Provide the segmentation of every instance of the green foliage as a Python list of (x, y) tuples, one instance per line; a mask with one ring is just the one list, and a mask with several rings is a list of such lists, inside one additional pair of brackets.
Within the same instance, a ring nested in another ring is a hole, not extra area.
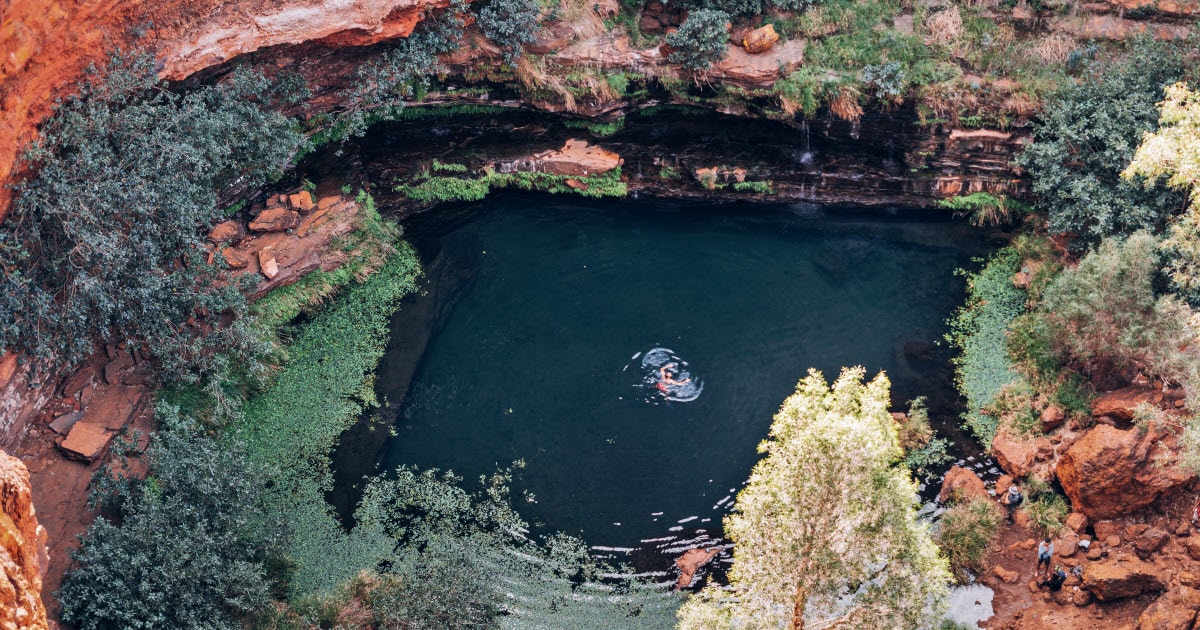
[(241, 312), (245, 303), (236, 285), (218, 286), (219, 269), (205, 262), (203, 238), (208, 228), (223, 217), (219, 194), (229, 186), (243, 191), (277, 175), (301, 140), (284, 117), (271, 111), (261, 95), (270, 93), (270, 85), (259, 76), (235, 71), (226, 82), (184, 94), (172, 93), (157, 81), (152, 57), (117, 55), (103, 71), (93, 71), (77, 95), (60, 104), (23, 160), (35, 175), (19, 184), (13, 213), (0, 240), (0, 349), (21, 348), (40, 358), (74, 362), (90, 352), (96, 339), (125, 340), (147, 348), (164, 363), (163, 374), (176, 378), (194, 378), (191, 368), (215, 373), (230, 356), (248, 360), (263, 349), (244, 321), (206, 334), (179, 324), (204, 313)]
[(1064, 356), (1060, 352), (1054, 340), (1058, 332), (1045, 313), (1037, 311), (1023, 314), (1012, 322), (1008, 342), (1008, 357), (1015, 367), (1031, 381), (1037, 384), (1051, 383), (1056, 381), (1063, 367)]
[(785, 11), (791, 11), (796, 12), (803, 11), (815, 4), (814, 0), (684, 0), (683, 4), (691, 11), (698, 10), (717, 10), (733, 16), (754, 16), (765, 15), (768, 9), (773, 7)]
[(738, 511), (725, 518), (725, 532), (735, 543), (729, 591), (710, 585), (680, 608), (681, 630), (728, 628), (759, 629), (793, 627), (793, 611), (799, 611), (806, 623), (839, 618), (848, 628), (919, 628), (940, 618), (950, 576), (945, 559), (940, 556), (925, 525), (916, 517), (916, 486), (907, 471), (896, 466), (902, 455), (895, 424), (888, 412), (890, 384), (884, 374), (865, 384), (863, 368), (846, 369), (831, 388), (815, 369), (800, 382), (795, 393), (784, 402), (759, 450), (767, 455), (754, 468), (748, 482), (737, 498)]
[(723, 11), (711, 9), (697, 9), (689, 12), (687, 19), (676, 31), (666, 36), (666, 42), (670, 49), (667, 60), (691, 71), (702, 71), (724, 58), (729, 34), (730, 15)]
[[(611, 171), (601, 174), (583, 177), (575, 177), (537, 172), (488, 173), (487, 180), (495, 188), (515, 188), (526, 190), (548, 192), (554, 194), (576, 194), (591, 198), (614, 197), (624, 197), (628, 195), (627, 185), (621, 179), (621, 168), (617, 167)], [(582, 188), (572, 187), (566, 183), (572, 178), (583, 184)]]
[(1125, 239), (1104, 239), (1097, 250), (1086, 255), (1076, 267), (1067, 269), (1046, 288), (1035, 322), (1043, 321), (1036, 329), (1041, 335), (1040, 341), (1070, 365), (1089, 375), (1123, 373), (1135, 368), (1178, 382), (1184, 382), (1194, 371), (1197, 359), (1189, 347), (1194, 336), (1189, 323), (1191, 311), (1174, 296), (1156, 296), (1153, 287), (1158, 267), (1157, 240), (1141, 231)]
[(1012, 278), (1021, 260), (1013, 248), (1005, 248), (993, 255), (981, 270), (968, 278), (968, 294), (966, 304), (949, 320), (950, 332), (946, 339), (960, 351), (955, 360), (957, 389), (967, 399), (967, 408), (963, 416), (966, 425), (981, 443), (990, 444), (997, 428), (996, 419), (987, 415), (985, 411), (1000, 390), (1017, 376), (1008, 359), (1006, 344), (1009, 325), (1024, 309), (1025, 295), (1012, 285)]
[(267, 389), (245, 403), (243, 420), (231, 427), (231, 433), (244, 444), (250, 459), (269, 469), (268, 509), (274, 514), (287, 514), (295, 533), (288, 541), (284, 552), (296, 566), (290, 587), (292, 595), (328, 591), (364, 569), (371, 569), (390, 555), (394, 542), (380, 531), (344, 531), (323, 497), (332, 484), (329, 457), (338, 436), (375, 402), (371, 375), (387, 344), (389, 318), (403, 297), (416, 289), (419, 270), (416, 254), (409, 245), (402, 245), (382, 269), (362, 284), (353, 286), (338, 300), (314, 316), (288, 347), (288, 359)]
[(867, 65), (863, 69), (863, 81), (871, 90), (874, 97), (882, 101), (894, 101), (902, 97), (906, 88), (906, 76), (902, 64), (898, 62), (892, 61), (884, 63)]
[(958, 196), (938, 201), (938, 206), (952, 210), (959, 216), (966, 216), (971, 224), (980, 227), (992, 227), (1010, 223), (1016, 218), (1015, 214), (1027, 212), (1029, 208), (1019, 201), (1003, 196), (998, 197), (986, 192), (977, 192), (967, 195)]
[(1072, 372), (1062, 378), (1052, 394), (1052, 402), (1065, 410), (1078, 416), (1090, 417), (1092, 402), (1096, 395), (1095, 390), (1088, 381), (1077, 373)]
[(431, 167), (432, 170), (438, 172), (463, 173), (467, 172), (469, 170), (466, 165), (454, 163), (443, 163), (435, 158), (432, 162)]
[(659, 178), (666, 180), (677, 180), (681, 179), (680, 173), (674, 168), (670, 166), (663, 166), (659, 172)]
[(747, 181), (745, 182), (736, 182), (732, 185), (734, 190), (740, 192), (747, 192), (755, 194), (770, 195), (774, 195), (774, 189), (772, 181)]
[(1189, 209), (1171, 225), (1170, 235), (1165, 244), (1169, 254), (1169, 269), (1174, 285), (1194, 303), (1200, 301), (1200, 184), (1200, 156), (1194, 148), (1200, 144), (1200, 93), (1189, 90), (1186, 84), (1180, 83), (1167, 88), (1166, 98), (1161, 104), (1160, 130), (1144, 137), (1130, 165), (1122, 174), (1123, 178), (1130, 179), (1139, 176), (1148, 178), (1147, 187), (1161, 178), (1166, 178), (1167, 187), (1189, 193)]
[(205, 436), (175, 415), (176, 410), (162, 407), (159, 416), (162, 426), (148, 449), (150, 472), (144, 481), (116, 476), (108, 469), (98, 479), (91, 501), (107, 507), (113, 516), (98, 518), (82, 537), (79, 549), (71, 554), (76, 564), (66, 575), (58, 597), (62, 605), (62, 620), (84, 630), (118, 628), (238, 629), (241, 619), (269, 600), (262, 564), (277, 543), (284, 523), (265, 516), (261, 472), (237, 448)]
[(394, 190), (412, 200), (424, 203), (430, 203), (454, 201), (477, 201), (485, 198), (490, 191), (490, 182), (485, 178), (475, 179), (463, 178), (452, 176), (434, 176), (426, 172), (413, 179), (413, 183), (399, 184)]
[(485, 115), (500, 115), (511, 113), (512, 109), (507, 107), (491, 105), (461, 104), (454, 105), (438, 104), (434, 105), (415, 105), (406, 107), (394, 117), (398, 120), (419, 120), (433, 118), (438, 119)]
[(958, 582), (966, 584), (984, 571), (986, 556), (999, 533), (1002, 517), (1001, 511), (996, 504), (986, 498), (977, 498), (969, 502), (960, 502), (948, 509), (941, 517), (937, 525), (936, 542), (948, 559), (951, 570)]
[(1029, 171), (1040, 209), (1048, 214), (1053, 232), (1074, 233), (1091, 242), (1108, 235), (1127, 235), (1140, 229), (1160, 231), (1168, 217), (1182, 209), (1182, 197), (1176, 192), (1158, 189), (1146, 190), (1140, 181), (1123, 180), (1119, 175), (1128, 165), (1143, 134), (1155, 130), (1157, 122), (1156, 104), (1163, 98), (1163, 86), (1181, 78), (1186, 68), (1180, 44), (1139, 40), (1126, 58), (1091, 68), (1078, 84), (1072, 84), (1054, 95), (1043, 110), (1042, 119), (1035, 125), (1035, 140), (1018, 159), (1018, 163)]
[[(376, 209), (372, 198), (360, 191), (359, 201), (363, 214), (362, 224), (340, 242), (340, 249), (348, 254), (346, 261), (333, 271), (314, 270), (291, 285), (276, 288), (253, 305), (252, 310), (261, 325), (273, 330), (293, 320), (306, 310), (320, 304), (354, 281), (360, 281), (380, 267), (392, 253), (400, 235), (400, 229), (393, 224), (383, 220)], [(444, 167), (458, 165), (440, 165)]]
[(351, 136), (362, 135), (370, 125), (381, 120), (396, 119), (403, 116), (408, 101), (416, 99), (430, 88), (429, 76), (440, 68), (439, 55), (454, 51), (458, 46), (464, 26), (461, 16), (466, 9), (465, 0), (451, 0), (449, 8), (437, 15), (423, 19), (409, 37), (397, 39), (385, 53), (357, 69), (352, 83), (340, 96), (345, 108), (337, 115), (325, 121), (309, 139), (309, 149), (331, 142), (337, 142)]
[(934, 468), (952, 459), (947, 451), (949, 444), (948, 439), (935, 437), (930, 423), (925, 398), (919, 397), (909, 403), (909, 409), (904, 420), (899, 427), (899, 443), (904, 452), (903, 465), (918, 477), (930, 474)]
[(1030, 528), (1039, 536), (1057, 536), (1064, 526), (1065, 520), (1069, 510), (1066, 500), (1058, 494), (1045, 482), (1035, 477), (1031, 477), (1026, 481), (1025, 490), (1028, 498), (1024, 507), (1030, 518)]
[(488, 0), (477, 12), (479, 26), (485, 35), (503, 49), (506, 62), (514, 66), (522, 51), (522, 46), (535, 41), (535, 34), (538, 29), (538, 19), (540, 12), (540, 6), (537, 0)]
[[(516, 188), (524, 190), (547, 192), (554, 194), (576, 194), (592, 198), (628, 196), (628, 187), (621, 179), (620, 167), (599, 175), (574, 177), (540, 172), (522, 172), (500, 173), (488, 170), (476, 177), (443, 176), (433, 175), (426, 171), (416, 176), (410, 182), (397, 185), (394, 190), (412, 200), (424, 203), (435, 203), (453, 201), (477, 201), (486, 197), (493, 188)], [(568, 185), (567, 180), (575, 180), (580, 184), (576, 186)]]
[[(577, 128), (586, 130), (593, 135), (599, 137), (607, 137), (615, 134), (624, 128), (626, 119), (622, 116), (610, 122), (598, 122), (590, 120), (577, 120), (569, 119), (564, 121), (564, 125), (569, 128)], [(612, 74), (607, 78), (611, 84), (613, 75)], [(624, 75), (614, 75), (623, 77), (624, 79)], [(624, 89), (619, 90), (623, 93)]]

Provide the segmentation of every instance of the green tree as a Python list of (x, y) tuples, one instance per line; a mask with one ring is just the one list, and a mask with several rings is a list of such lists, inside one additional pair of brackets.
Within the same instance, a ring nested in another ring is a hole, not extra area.
[(724, 58), (729, 37), (730, 17), (727, 12), (711, 9), (698, 9), (690, 12), (680, 28), (666, 37), (666, 42), (671, 49), (668, 55), (668, 60), (692, 71), (702, 71)]
[(1162, 103), (1158, 131), (1145, 134), (1130, 164), (1121, 176), (1131, 181), (1140, 176), (1146, 178), (1146, 186), (1150, 187), (1165, 177), (1167, 187), (1190, 193), (1190, 205), (1186, 212), (1172, 223), (1168, 237), (1164, 244), (1169, 256), (1168, 268), (1177, 287), (1194, 300), (1200, 293), (1200, 184), (1200, 128), (1200, 93), (1192, 91), (1182, 82), (1167, 88), (1166, 97)]
[(66, 574), (59, 596), (63, 620), (84, 630), (117, 628), (134, 629), (237, 629), (243, 618), (269, 600), (263, 564), (275, 548), (283, 528), (263, 513), (261, 476), (240, 451), (202, 435), (164, 408), (159, 415), (165, 427), (155, 436), (148, 451), (150, 470), (145, 481), (103, 475), (92, 496), (93, 504), (106, 507), (111, 518), (99, 517), (81, 538), (80, 548), (71, 554), (77, 565)]
[(1039, 207), (1049, 215), (1051, 230), (1058, 233), (1074, 233), (1092, 243), (1107, 235), (1127, 235), (1140, 229), (1160, 231), (1169, 217), (1182, 209), (1182, 198), (1171, 190), (1147, 190), (1138, 183), (1119, 177), (1131, 160), (1143, 133), (1155, 130), (1158, 114), (1155, 104), (1163, 98), (1163, 86), (1183, 77), (1186, 59), (1178, 44), (1147, 41), (1138, 41), (1126, 58), (1095, 66), (1076, 84), (1071, 85), (1049, 99), (1034, 130), (1035, 140), (1016, 161), (1030, 172)]
[(13, 212), (0, 241), (0, 350), (17, 347), (41, 358), (70, 362), (89, 354), (97, 338), (143, 343), (166, 364), (165, 374), (183, 374), (181, 367), (212, 363), (215, 349), (260, 349), (241, 326), (219, 327), (212, 335), (186, 323), (207, 314), (241, 309), (245, 304), (236, 286), (215, 282), (221, 270), (205, 261), (204, 234), (221, 217), (220, 192), (254, 188), (285, 166), (301, 140), (286, 118), (269, 110), (271, 87), (261, 76), (236, 71), (221, 84), (178, 95), (158, 82), (151, 56), (117, 56), (102, 73), (96, 70), (77, 95), (58, 106), (23, 162), (35, 175), (19, 184)]
[(917, 628), (939, 619), (950, 576), (946, 562), (932, 542), (927, 526), (916, 519), (917, 488), (907, 470), (897, 465), (902, 455), (895, 424), (888, 412), (890, 382), (883, 373), (865, 385), (863, 368), (845, 369), (831, 388), (815, 369), (799, 383), (796, 393), (784, 402), (760, 451), (768, 455), (755, 466), (747, 485), (737, 496), (737, 511), (725, 519), (725, 532), (735, 543), (729, 591), (710, 586), (684, 604), (679, 613), (680, 627), (686, 630), (725, 628), (798, 628), (834, 620), (854, 628)]
[(1024, 348), (1046, 348), (1037, 352), (1049, 355), (1043, 362), (1059, 361), (1094, 377), (1109, 374), (1124, 374), (1136, 369), (1177, 382), (1186, 381), (1196, 365), (1190, 309), (1174, 296), (1154, 294), (1154, 281), (1158, 270), (1157, 239), (1140, 231), (1125, 239), (1105, 239), (1096, 250), (1086, 255), (1076, 267), (1067, 269), (1047, 287), (1038, 310), (1022, 316), (1012, 327), (1020, 333), (1010, 342), (1019, 340)]

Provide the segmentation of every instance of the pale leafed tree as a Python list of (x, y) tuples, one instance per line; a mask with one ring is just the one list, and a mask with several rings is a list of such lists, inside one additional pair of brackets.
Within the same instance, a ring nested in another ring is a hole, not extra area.
[[(1184, 213), (1173, 221), (1168, 238), (1164, 243), (1169, 254), (1168, 265), (1173, 279), (1186, 296), (1194, 300), (1200, 295), (1200, 92), (1190, 90), (1185, 83), (1178, 83), (1166, 88), (1166, 96), (1160, 107), (1159, 129), (1152, 133), (1146, 133), (1128, 168), (1121, 174), (1128, 179), (1138, 175), (1146, 177), (1148, 188), (1165, 177), (1167, 186), (1189, 193), (1189, 206)], [(1193, 470), (1200, 471), (1200, 419), (1194, 416), (1186, 422), (1183, 438), (1184, 449), (1180, 462)], [(1193, 369), (1186, 377), (1181, 378), (1190, 398), (1200, 390), (1200, 375)], [(1200, 314), (1192, 312), (1191, 319), (1192, 330), (1200, 329)]]
[(816, 628), (896, 629), (929, 627), (940, 621), (950, 578), (947, 563), (933, 543), (926, 524), (917, 519), (917, 488), (908, 471), (898, 464), (902, 456), (896, 426), (888, 411), (890, 383), (883, 373), (864, 385), (864, 369), (846, 368), (831, 388), (820, 373), (812, 369), (776, 415), (768, 438), (758, 448), (767, 456), (756, 465), (746, 486), (737, 496), (737, 511), (725, 519), (725, 532), (735, 542), (729, 588), (709, 587), (685, 603), (678, 614), (682, 630)]
[(1190, 191), (1190, 204), (1185, 213), (1172, 222), (1169, 235), (1164, 244), (1171, 255), (1168, 264), (1176, 284), (1187, 293), (1194, 294), (1200, 290), (1200, 184), (1200, 92), (1191, 91), (1184, 82), (1166, 87), (1166, 97), (1160, 105), (1161, 114), (1158, 131), (1146, 133), (1130, 164), (1121, 175), (1128, 179), (1138, 176), (1146, 178), (1148, 188), (1165, 177), (1167, 186), (1183, 191)]

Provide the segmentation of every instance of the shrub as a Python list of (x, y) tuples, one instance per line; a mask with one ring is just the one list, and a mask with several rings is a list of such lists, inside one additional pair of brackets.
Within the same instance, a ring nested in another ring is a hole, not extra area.
[(863, 68), (863, 81), (870, 89), (873, 96), (881, 101), (894, 102), (899, 101), (903, 96), (907, 84), (904, 70), (901, 63), (893, 61), (880, 64), (872, 64)]
[(98, 518), (81, 538), (80, 548), (71, 554), (77, 566), (68, 571), (58, 595), (64, 620), (84, 630), (114, 628), (241, 628), (240, 619), (268, 601), (268, 588), (262, 563), (275, 547), (282, 524), (263, 514), (261, 474), (238, 449), (200, 434), (189, 424), (178, 419), (173, 409), (161, 407), (159, 417), (163, 425), (148, 449), (149, 473), (144, 482), (122, 477), (101, 476), (91, 498), (94, 505), (106, 505), (114, 516)]
[(505, 61), (514, 66), (521, 53), (523, 45), (534, 41), (540, 12), (540, 6), (537, 0), (490, 0), (478, 10), (478, 22), (485, 35), (500, 46), (504, 50)]
[(930, 422), (924, 396), (909, 402), (909, 408), (904, 420), (898, 427), (899, 437), (899, 444), (905, 454), (903, 464), (916, 476), (920, 477), (930, 474), (934, 468), (950, 460), (951, 456), (947, 453), (949, 442), (944, 438), (936, 437)]
[(311, 137), (306, 150), (353, 136), (362, 135), (371, 124), (380, 120), (425, 115), (436, 115), (464, 109), (472, 110), (483, 107), (470, 105), (408, 109), (406, 101), (417, 97), (429, 88), (429, 76), (440, 67), (439, 55), (453, 51), (458, 47), (464, 25), (462, 16), (466, 10), (466, 0), (451, 0), (448, 7), (440, 14), (424, 18), (409, 37), (399, 39), (380, 57), (357, 68), (352, 84), (340, 95), (344, 109), (339, 115), (326, 118), (319, 129)]
[(1020, 202), (1003, 196), (998, 197), (986, 192), (979, 192), (938, 201), (938, 207), (954, 210), (957, 216), (966, 216), (972, 225), (979, 227), (989, 227), (998, 226), (1010, 223), (1016, 218), (1017, 213), (1029, 210), (1026, 206)]
[(221, 270), (205, 261), (202, 236), (222, 215), (219, 195), (224, 189), (247, 190), (278, 174), (301, 142), (285, 117), (268, 110), (269, 84), (259, 76), (235, 71), (226, 82), (180, 95), (168, 90), (157, 81), (152, 57), (115, 55), (103, 71), (92, 70), (77, 95), (60, 104), (23, 160), (35, 175), (19, 184), (12, 216), (0, 243), (0, 349), (21, 348), (36, 356), (74, 362), (90, 352), (96, 339), (123, 340), (147, 348), (165, 363), (163, 374), (190, 377), (190, 366), (209, 372), (219, 370), (220, 359), (215, 350), (248, 358), (263, 348), (242, 323), (207, 334), (183, 323), (208, 313), (239, 312), (245, 307), (237, 286), (216, 283)]
[(1054, 382), (1062, 370), (1064, 357), (1058, 350), (1054, 341), (1056, 332), (1049, 318), (1042, 312), (1030, 312), (1022, 315), (1012, 322), (1007, 344), (1008, 356), (1013, 365), (1032, 382), (1039, 385)]
[(1017, 377), (1009, 360), (1006, 348), (1008, 326), (1024, 310), (1025, 298), (1023, 292), (1013, 286), (1012, 277), (1020, 262), (1020, 255), (1012, 248), (1005, 248), (994, 254), (982, 269), (968, 278), (968, 293), (966, 303), (949, 321), (950, 331), (946, 339), (960, 351), (955, 360), (957, 387), (968, 403), (963, 420), (982, 444), (990, 444), (997, 428), (996, 419), (985, 412), (998, 392)]
[(730, 15), (723, 11), (711, 9), (697, 9), (689, 13), (687, 18), (678, 30), (666, 36), (666, 42), (671, 49), (668, 60), (694, 72), (702, 71), (724, 58), (729, 34)]
[(736, 182), (732, 185), (734, 190), (740, 192), (747, 192), (755, 194), (774, 195), (774, 189), (772, 181), (746, 181), (744, 182)]
[(1068, 514), (1069, 509), (1065, 499), (1054, 491), (1047, 483), (1035, 477), (1031, 477), (1026, 481), (1025, 488), (1028, 499), (1025, 505), (1025, 509), (1030, 518), (1030, 528), (1039, 536), (1057, 536), (1064, 526), (1065, 519)]
[(1161, 230), (1167, 218), (1182, 209), (1182, 197), (1178, 193), (1160, 189), (1145, 190), (1141, 181), (1122, 180), (1120, 175), (1129, 163), (1143, 134), (1156, 128), (1158, 113), (1156, 103), (1163, 99), (1163, 86), (1182, 77), (1185, 62), (1178, 45), (1145, 40), (1137, 42), (1126, 59), (1094, 66), (1077, 84), (1072, 84), (1050, 98), (1035, 129), (1035, 140), (1017, 160), (1030, 172), (1039, 207), (1048, 214), (1052, 232), (1075, 233), (1092, 243), (1108, 235), (1128, 235), (1140, 229)]
[(1133, 369), (1144, 369), (1153, 374), (1180, 382), (1190, 374), (1195, 363), (1194, 351), (1186, 351), (1193, 337), (1189, 324), (1190, 310), (1173, 296), (1155, 296), (1153, 285), (1157, 271), (1157, 240), (1140, 231), (1126, 239), (1107, 239), (1082, 259), (1076, 267), (1065, 270), (1045, 291), (1039, 313), (1045, 320), (1038, 334), (1051, 337), (1047, 343), (1073, 366), (1090, 375), (1124, 374)]
[(986, 556), (999, 532), (1003, 515), (997, 505), (988, 499), (977, 498), (969, 502), (956, 504), (946, 511), (938, 522), (935, 541), (948, 559), (952, 573), (960, 583), (967, 583), (984, 571)]

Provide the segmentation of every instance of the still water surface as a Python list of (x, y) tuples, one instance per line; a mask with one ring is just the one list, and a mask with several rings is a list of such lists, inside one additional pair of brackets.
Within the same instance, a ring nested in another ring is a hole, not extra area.
[[(897, 405), (917, 395), (945, 392), (950, 384), (944, 350), (935, 346), (945, 331), (944, 320), (963, 299), (963, 281), (952, 273), (983, 250), (980, 233), (937, 214), (869, 212), (773, 206), (716, 208), (645, 202), (591, 204), (534, 197), (492, 199), (464, 220), (436, 235), (442, 256), (457, 265), (456, 300), (441, 313), (408, 389), (381, 393), (400, 406), (382, 465), (448, 468), (470, 479), (521, 459), (526, 465), (514, 487), (520, 512), (533, 523), (583, 536), (593, 545), (637, 548), (643, 541), (719, 534), (720, 520), (759, 456), (755, 446), (765, 437), (774, 413), (811, 366), (833, 379), (843, 365), (863, 365), (871, 376), (884, 369), (891, 378)], [(383, 359), (382, 374), (391, 363), (414, 360), (395, 351)]]

